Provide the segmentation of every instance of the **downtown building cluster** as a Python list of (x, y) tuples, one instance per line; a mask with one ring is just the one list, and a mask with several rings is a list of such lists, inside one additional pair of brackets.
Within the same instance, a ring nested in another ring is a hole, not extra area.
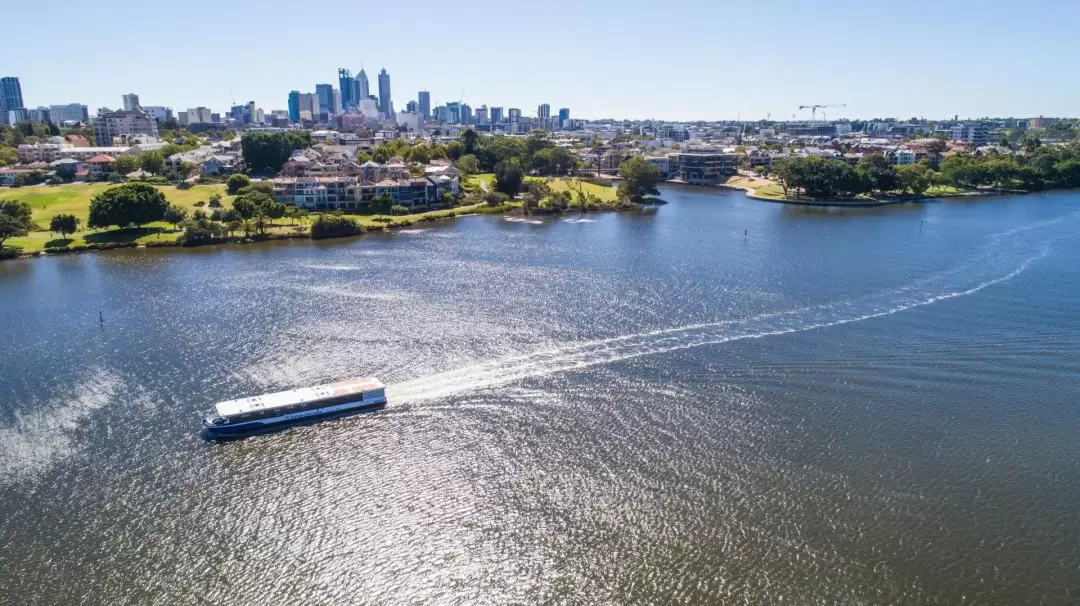
[(345, 130), (391, 124), (410, 131), (420, 131), (429, 123), (470, 126), (480, 131), (514, 134), (536, 129), (551, 131), (570, 130), (581, 125), (571, 120), (569, 108), (561, 108), (553, 115), (551, 105), (543, 103), (537, 107), (535, 117), (525, 115), (519, 108), (483, 105), (474, 108), (462, 100), (447, 102), (433, 107), (430, 92), (425, 90), (418, 91), (415, 98), (407, 101), (403, 109), (396, 112), (392, 94), (390, 75), (384, 67), (377, 76), (377, 88), (373, 90), (367, 74), (363, 67), (354, 77), (350, 69), (342, 68), (338, 70), (337, 87), (329, 83), (316, 84), (313, 92), (291, 91), (288, 96), (287, 116), (290, 123), (308, 126), (335, 125)]

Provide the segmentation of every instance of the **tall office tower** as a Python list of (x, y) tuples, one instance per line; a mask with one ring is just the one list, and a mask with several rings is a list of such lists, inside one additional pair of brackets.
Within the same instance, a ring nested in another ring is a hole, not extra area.
[[(18, 77), (2, 77), (0, 80), (0, 114), (8, 110), (23, 109), (24, 107), (20, 82)], [(0, 117), (0, 122), (3, 122), (3, 118), (6, 118), (6, 114)]]
[(317, 112), (320, 116), (324, 114), (328, 118), (333, 115), (334, 99), (334, 89), (331, 84), (316, 84), (315, 88), (315, 92), (318, 102)]
[(418, 96), (418, 108), (419, 112), (425, 119), (429, 119), (431, 116), (431, 112), (430, 95), (429, 91), (419, 91)]
[(559, 128), (565, 130), (570, 128), (570, 112), (569, 108), (560, 108), (558, 114), (559, 124)]
[(289, 93), (288, 100), (288, 113), (290, 122), (300, 122), (300, 95), (299, 91), (294, 90)]
[(134, 93), (130, 93), (122, 96), (124, 110), (128, 111), (140, 108), (140, 103), (138, 95)]
[(503, 108), (494, 106), (489, 109), (490, 121), (493, 124), (501, 124), (504, 117)]
[(542, 121), (550, 118), (550, 104), (545, 103), (538, 106), (538, 118)]
[(362, 68), (355, 78), (357, 91), (357, 101), (368, 99), (370, 96), (369, 80), (364, 69)]
[(351, 110), (355, 105), (357, 99), (354, 98), (355, 82), (350, 70), (343, 68), (338, 69), (339, 86), (342, 110), (346, 111)]
[(393, 109), (391, 97), (390, 82), (390, 77), (384, 67), (378, 75), (379, 99), (379, 109), (385, 119), (393, 116)]

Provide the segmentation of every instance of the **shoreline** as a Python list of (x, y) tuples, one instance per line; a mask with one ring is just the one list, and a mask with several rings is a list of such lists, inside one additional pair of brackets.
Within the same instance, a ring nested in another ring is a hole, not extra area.
[(806, 206), (840, 208), (868, 208), (889, 206), (945, 198), (977, 198), (1008, 195), (1026, 195), (1032, 192), (1013, 190), (974, 190), (939, 194), (935, 195), (907, 196), (885, 199), (855, 200), (830, 200), (781, 198), (769, 197), (757, 194), (758, 188), (739, 184), (723, 183), (715, 186), (722, 189), (743, 191), (747, 197), (755, 200), (774, 203)]
[(361, 237), (370, 233), (391, 233), (426, 223), (434, 223), (469, 216), (488, 215), (542, 217), (554, 217), (562, 215), (640, 210), (646, 206), (624, 207), (612, 203), (589, 209), (570, 209), (565, 211), (536, 213), (525, 215), (517, 205), (505, 204), (499, 206), (477, 205), (437, 210), (419, 214), (398, 216), (381, 226), (356, 224), (360, 231), (354, 234), (313, 238), (309, 226), (303, 231), (266, 234), (242, 237), (238, 236), (187, 245), (179, 239), (156, 242), (139, 243), (134, 241), (107, 243), (74, 247), (59, 247), (52, 250), (40, 250), (12, 253), (8, 251), (0, 251), (0, 261), (100, 252), (118, 249), (149, 248), (185, 248), (189, 249), (233, 245), (245, 245), (279, 241), (308, 240), (313, 241), (332, 240)]

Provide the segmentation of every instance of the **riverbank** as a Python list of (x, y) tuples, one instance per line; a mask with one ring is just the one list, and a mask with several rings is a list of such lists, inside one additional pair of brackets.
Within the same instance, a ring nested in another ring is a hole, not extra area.
[(44, 247), (26, 250), (7, 247), (0, 251), (0, 260), (103, 251), (124, 248), (185, 248), (237, 244), (251, 244), (279, 240), (318, 239), (317, 240), (356, 237), (375, 232), (391, 232), (424, 224), (465, 216), (486, 214), (545, 217), (569, 214), (639, 210), (646, 205), (615, 200), (584, 208), (574, 207), (559, 212), (548, 209), (534, 210), (526, 215), (519, 202), (510, 202), (494, 206), (483, 203), (399, 216), (373, 215), (343, 215), (357, 224), (357, 233), (320, 237), (312, 236), (310, 222), (303, 224), (280, 224), (268, 226), (264, 233), (239, 235), (205, 240), (194, 243), (183, 241), (184, 231), (161, 226), (158, 222), (147, 227), (117, 229), (85, 233), (73, 238), (49, 240)]
[(782, 187), (774, 181), (765, 178), (742, 175), (737, 175), (717, 187), (725, 189), (744, 191), (747, 197), (756, 200), (777, 203), (808, 206), (827, 207), (876, 207), (910, 203), (929, 199), (996, 196), (1014, 194), (1024, 194), (1028, 192), (996, 189), (974, 190), (963, 190), (950, 186), (934, 186), (921, 196), (899, 195), (890, 195), (882, 197), (870, 197), (845, 200), (833, 200), (802, 198), (790, 198), (785, 196)]

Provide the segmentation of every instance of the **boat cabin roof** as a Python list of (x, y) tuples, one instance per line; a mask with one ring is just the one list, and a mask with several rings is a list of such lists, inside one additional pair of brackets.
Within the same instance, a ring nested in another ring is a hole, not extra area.
[(219, 402), (213, 408), (219, 416), (225, 417), (286, 406), (381, 389), (386, 386), (380, 381), (372, 377), (346, 380), (336, 383), (312, 387), (307, 387), (250, 397)]

